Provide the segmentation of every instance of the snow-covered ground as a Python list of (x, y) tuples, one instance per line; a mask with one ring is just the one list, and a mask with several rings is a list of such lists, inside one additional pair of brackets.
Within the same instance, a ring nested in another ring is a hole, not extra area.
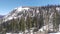
[(58, 33), (48, 33), (51, 34), (60, 34), (60, 32)]
[[(24, 34), (22, 33), (12, 33), (15, 34)], [(8, 34), (13, 34), (11, 33), (5, 33)], [(32, 34), (34, 33), (29, 33)], [(27, 34), (29, 34), (28, 32)]]

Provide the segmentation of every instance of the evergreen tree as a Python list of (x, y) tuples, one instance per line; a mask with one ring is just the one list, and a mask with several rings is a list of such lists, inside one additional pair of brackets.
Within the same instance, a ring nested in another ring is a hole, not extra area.
[(24, 32), (25, 30), (25, 20), (23, 16), (22, 16), (19, 23), (19, 30)]
[(11, 19), (11, 21), (10, 25), (9, 25), (12, 31), (12, 32), (16, 32), (17, 25), (17, 21), (15, 21), (14, 17), (12, 21)]
[(59, 29), (60, 17), (59, 13), (56, 11), (54, 12), (53, 21), (53, 28), (54, 32), (57, 32)]

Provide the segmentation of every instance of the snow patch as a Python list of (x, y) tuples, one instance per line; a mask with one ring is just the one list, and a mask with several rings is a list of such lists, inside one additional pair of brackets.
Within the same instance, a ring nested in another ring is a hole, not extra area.
[(20, 7), (16, 9), (19, 11), (21, 11), (25, 9), (26, 10), (30, 9), (26, 7), (24, 8)]
[(48, 33), (51, 34), (60, 34), (60, 32), (58, 33)]
[(59, 11), (60, 9), (59, 7), (55, 7), (57, 8), (55, 9)]
[(48, 25), (45, 25), (47, 26), (44, 26), (40, 29), (38, 30), (42, 32), (45, 30), (49, 30), (47, 29)]

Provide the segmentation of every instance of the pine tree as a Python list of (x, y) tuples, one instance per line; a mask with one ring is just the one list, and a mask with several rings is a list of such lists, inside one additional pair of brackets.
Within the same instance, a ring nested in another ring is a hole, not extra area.
[(12, 19), (10, 24), (11, 25), (9, 25), (12, 30), (12, 32), (16, 32), (17, 26), (17, 22), (13, 17), (13, 21)]
[(25, 30), (25, 21), (23, 16), (22, 16), (19, 23), (19, 30), (24, 32)]
[(43, 12), (40, 8), (39, 10), (39, 14), (41, 14), (37, 16), (39, 16), (38, 24), (39, 24), (38, 28), (41, 28), (44, 24), (43, 20), (44, 22), (43, 17)]
[(54, 13), (53, 20), (53, 24), (54, 28), (53, 26), (54, 32), (57, 32), (59, 29), (60, 17), (59, 13), (56, 11)]

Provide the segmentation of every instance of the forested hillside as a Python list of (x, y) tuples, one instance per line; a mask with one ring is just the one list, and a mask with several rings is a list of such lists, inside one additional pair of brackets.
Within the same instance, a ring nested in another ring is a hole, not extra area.
[[(2, 18), (0, 21), (0, 32), (3, 32), (6, 33), (6, 32), (13, 32), (13, 33), (24, 32), (25, 34), (26, 30), (27, 30), (27, 32), (31, 32), (32, 29), (32, 32), (42, 31), (41, 28), (43, 29), (43, 31), (46, 31), (46, 32), (58, 32), (59, 31), (59, 24), (60, 24), (60, 6), (58, 5), (58, 6), (53, 6), (52, 4), (51, 6), (41, 6), (41, 7), (19, 7), (14, 9), (9, 14)], [(45, 28), (47, 29), (44, 29), (44, 26), (46, 26)], [(52, 26), (49, 25), (50, 23)], [(1, 20), (3, 20), (1, 21)], [(46, 25), (47, 25), (47, 26)], [(52, 27), (52, 28), (51, 27)], [(51, 29), (50, 29), (51, 28)]]

